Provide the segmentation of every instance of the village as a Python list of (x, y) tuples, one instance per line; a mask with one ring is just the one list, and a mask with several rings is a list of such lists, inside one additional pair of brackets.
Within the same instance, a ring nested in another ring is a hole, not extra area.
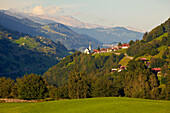
[[(89, 48), (86, 48), (84, 51), (85, 54), (91, 54), (91, 52), (94, 56), (95, 54), (108, 53), (115, 52), (122, 49), (126, 49), (125, 50), (129, 48), (130, 46), (129, 44), (125, 43), (121, 44), (121, 46), (114, 46), (106, 48), (101, 48), (101, 50), (98, 46), (98, 49), (93, 49), (93, 53), (92, 51), (92, 47), (90, 42), (89, 44)], [(111, 69), (111, 73), (117, 72), (121, 72), (123, 70), (127, 69), (127, 66), (122, 66), (122, 65), (118, 68), (113, 68)], [(153, 73), (154, 73), (158, 76), (163, 76), (159, 73), (161, 73), (161, 68), (153, 68), (151, 69)], [(149, 60), (148, 60), (145, 58), (139, 58), (139, 60), (140, 60), (146, 64), (147, 68), (150, 68), (150, 64)], [(125, 53), (124, 55), (127, 55), (125, 56), (132, 60), (134, 58), (129, 56)], [(116, 53), (114, 54), (120, 55), (120, 53)]]

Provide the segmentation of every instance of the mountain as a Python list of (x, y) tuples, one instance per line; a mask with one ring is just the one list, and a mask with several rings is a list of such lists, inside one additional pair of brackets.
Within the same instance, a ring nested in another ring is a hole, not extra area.
[(18, 31), (12, 31), (2, 26), (0, 26), (0, 76), (4, 76), (9, 77), (15, 79), (15, 78), (20, 77), (27, 73), (33, 73), (42, 74), (50, 67), (58, 63), (58, 59), (66, 56), (69, 55), (67, 49), (64, 45), (59, 42), (55, 42), (51, 40), (44, 37), (36, 36), (38, 37), (33, 37), (27, 34), (16, 32)]
[(0, 13), (1, 18), (0, 19), (0, 25), (1, 25), (9, 29), (14, 30), (25, 33), (27, 33), (33, 36), (37, 36), (37, 35), (46, 37), (47, 38), (51, 39), (54, 41), (59, 41), (63, 43), (68, 49), (75, 49), (80, 50), (85, 48), (88, 47), (89, 43), (91, 42), (94, 48), (98, 48), (97, 47), (102, 45), (102, 43), (97, 40), (93, 39), (93, 38), (88, 36), (88, 39), (87, 36), (77, 33), (71, 30), (71, 29), (64, 25), (59, 23), (55, 23), (43, 25), (39, 23), (37, 23), (26, 18), (23, 18), (21, 19), (8, 15), (2, 11)]
[(102, 27), (102, 26), (94, 24), (93, 24), (82, 22), (78, 20), (71, 16), (59, 16), (55, 17), (47, 16), (38, 16), (41, 18), (51, 20), (56, 22), (61, 23), (65, 25), (70, 26), (81, 28), (89, 28), (87, 29)]
[(17, 11), (13, 9), (8, 9), (10, 10), (3, 10), (3, 12), (7, 14), (15, 17), (18, 18), (22, 19), (23, 18), (27, 18), (33, 21), (37, 22), (41, 24), (57, 23), (59, 23), (63, 24), (67, 26), (71, 26), (81, 28), (95, 28), (102, 27), (102, 26), (94, 24), (93, 24), (82, 22), (78, 20), (71, 16), (52, 16), (40, 15), (36, 15), (29, 13), (24, 13)]
[(46, 24), (53, 23), (58, 22), (56, 23), (61, 23), (68, 26), (70, 28), (76, 32), (77, 32), (80, 34), (84, 34), (94, 38), (102, 42), (107, 44), (111, 42), (126, 42), (126, 43), (130, 41), (130, 40), (134, 40), (138, 39), (138, 40), (142, 39), (142, 34), (143, 36), (144, 31), (131, 27), (118, 27), (108, 28), (110, 27), (104, 28), (103, 26), (92, 24), (82, 22), (78, 20), (73, 17), (69, 16), (59, 16), (55, 17), (42, 15), (40, 16), (32, 14), (28, 14), (15, 11), (11, 10), (5, 10), (7, 11), (3, 11), (7, 14), (14, 16), (18, 18), (27, 18), (35, 22), (38, 22), (42, 24)]
[(111, 42), (121, 42), (126, 43), (124, 42), (128, 43), (130, 40), (134, 40), (138, 39), (138, 40), (142, 39), (143, 33), (131, 30), (129, 30), (123, 27), (106, 28), (100, 28), (88, 29), (84, 28), (70, 27), (70, 28), (76, 32), (80, 33), (85, 34), (94, 38), (102, 42), (107, 44)]
[(8, 15), (21, 19), (26, 18), (33, 21), (37, 23), (43, 24), (43, 25), (51, 23), (56, 23), (56, 21), (48, 20), (49, 19), (44, 19), (33, 14), (28, 13), (24, 13), (17, 11), (14, 9), (11, 9), (7, 10), (2, 10), (0, 11)]
[(142, 30), (129, 26), (127, 27), (126, 28), (126, 29), (139, 32), (144, 33), (147, 31)]

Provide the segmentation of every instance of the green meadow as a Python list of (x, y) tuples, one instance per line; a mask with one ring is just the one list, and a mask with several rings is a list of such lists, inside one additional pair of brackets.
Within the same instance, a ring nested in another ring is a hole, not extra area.
[(37, 103), (0, 103), (0, 113), (170, 113), (170, 101), (157, 100), (139, 99), (132, 98), (118, 97), (103, 97), (99, 98), (80, 99), (66, 100), (60, 100), (47, 102)]

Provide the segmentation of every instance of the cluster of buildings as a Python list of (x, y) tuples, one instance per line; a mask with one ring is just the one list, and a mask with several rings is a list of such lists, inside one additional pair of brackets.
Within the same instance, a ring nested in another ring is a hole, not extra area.
[(103, 48), (99, 50), (97, 49), (95, 49), (93, 50), (94, 54), (97, 54), (109, 52), (116, 51), (120, 49), (126, 49), (130, 47), (129, 44), (122, 44), (122, 46), (116, 46), (107, 48)]
[[(117, 72), (121, 72), (123, 70), (127, 68), (127, 66), (120, 66), (119, 68), (115, 68), (111, 69), (111, 73)], [(161, 73), (161, 68), (151, 68), (152, 72), (159, 76), (162, 76), (157, 74)], [(147, 68), (150, 68), (150, 63), (147, 59), (146, 61), (146, 58), (140, 58), (140, 60), (144, 62), (146, 64)]]
[[(150, 63), (147, 59), (146, 61), (146, 58), (140, 58), (141, 62), (142, 61), (146, 64), (147, 68), (150, 68)], [(152, 70), (151, 68), (152, 72), (156, 74), (156, 75), (160, 73), (161, 73), (161, 68), (152, 68)]]
[[(130, 47), (129, 44), (123, 44), (120, 46), (116, 46), (107, 48), (103, 48), (99, 50), (100, 49), (94, 49), (93, 52), (95, 54), (97, 54), (109, 52), (116, 51), (120, 49), (126, 49)], [(116, 72), (114, 71), (120, 72), (128, 67), (124, 66), (120, 66), (119, 68), (115, 68), (111, 69), (111, 73)], [(86, 48), (84, 51), (85, 54), (90, 54), (92, 51), (91, 44), (89, 44), (89, 48)], [(144, 62), (146, 64), (147, 68), (150, 68), (150, 63), (147, 59), (146, 61), (146, 58), (140, 58), (140, 60)], [(161, 68), (153, 68), (151, 69), (153, 73), (157, 74), (161, 72)]]
[[(103, 48), (99, 50), (97, 49), (93, 49), (93, 53), (96, 54), (104, 53), (109, 52), (116, 51), (120, 49), (126, 49), (130, 47), (129, 44), (123, 44), (120, 46), (116, 46), (107, 48)], [(85, 54), (90, 54), (92, 51), (91, 44), (89, 44), (89, 48), (86, 48), (84, 51)]]

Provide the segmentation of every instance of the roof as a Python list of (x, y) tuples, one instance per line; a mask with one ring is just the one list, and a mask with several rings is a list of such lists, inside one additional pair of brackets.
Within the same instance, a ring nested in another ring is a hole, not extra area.
[(129, 46), (129, 44), (122, 44), (123, 48), (125, 46)]
[(140, 58), (140, 60), (145, 61), (146, 61), (146, 58)]
[(120, 69), (124, 69), (128, 66), (120, 66)]
[(153, 71), (161, 71), (161, 68), (152, 68)]
[(107, 49), (103, 48), (101, 49), (99, 50), (101, 51), (107, 51)]
[(93, 52), (98, 52), (100, 50), (94, 49), (93, 48)]
[(114, 47), (113, 49), (119, 49), (115, 47)]

